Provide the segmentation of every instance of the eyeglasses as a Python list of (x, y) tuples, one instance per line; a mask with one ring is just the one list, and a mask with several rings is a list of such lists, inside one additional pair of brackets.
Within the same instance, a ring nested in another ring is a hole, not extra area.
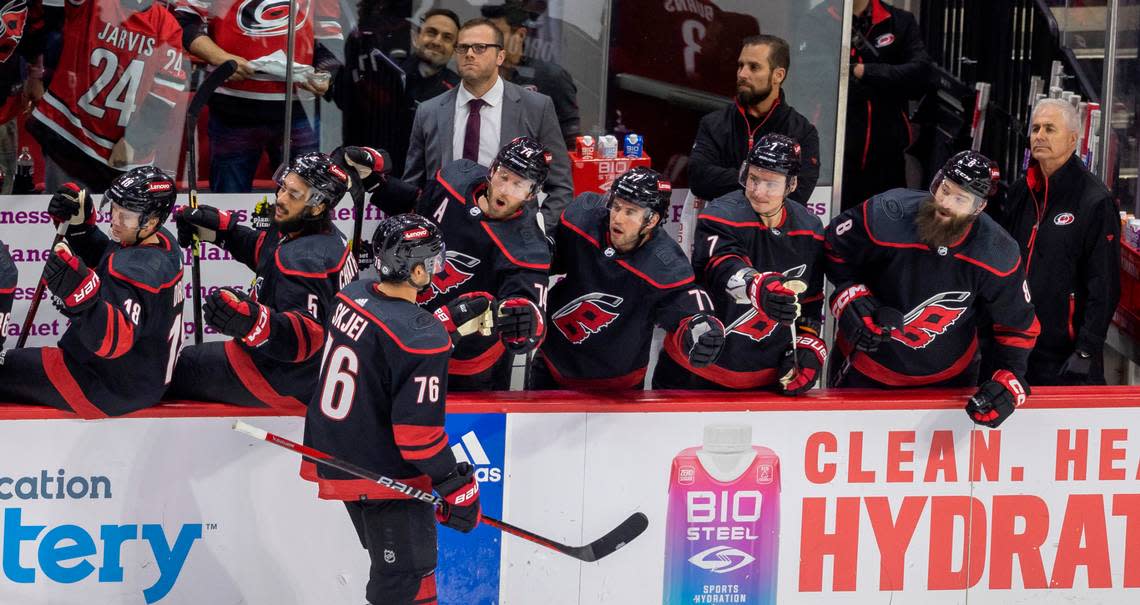
[(472, 50), (477, 55), (481, 55), (485, 53), (488, 48), (493, 47), (499, 49), (503, 49), (502, 45), (496, 44), (491, 44), (478, 43), (474, 44), (457, 44), (455, 47), (456, 54), (461, 55), (467, 54), (468, 50)]

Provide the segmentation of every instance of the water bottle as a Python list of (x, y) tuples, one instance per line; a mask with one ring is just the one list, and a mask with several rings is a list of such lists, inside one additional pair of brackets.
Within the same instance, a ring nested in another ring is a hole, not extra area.
[(747, 425), (709, 425), (704, 428), (703, 446), (684, 449), (673, 460), (668, 493), (663, 601), (664, 605), (678, 605), (702, 602), (744, 603), (755, 605), (775, 605), (778, 576), (779, 501), (780, 479), (778, 456), (769, 448), (752, 445), (751, 427)]
[(13, 194), (29, 194), (34, 193), (35, 188), (34, 169), (33, 159), (27, 146), (23, 146), (17, 158), (16, 165), (16, 172), (13, 184)]

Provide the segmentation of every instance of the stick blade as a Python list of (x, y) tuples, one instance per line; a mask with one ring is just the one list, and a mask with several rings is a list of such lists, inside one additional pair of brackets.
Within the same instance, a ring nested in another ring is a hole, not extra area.
[(615, 552), (642, 534), (648, 528), (648, 519), (646, 515), (637, 511), (608, 533), (588, 545), (581, 547), (582, 553), (578, 558), (587, 562), (594, 562)]

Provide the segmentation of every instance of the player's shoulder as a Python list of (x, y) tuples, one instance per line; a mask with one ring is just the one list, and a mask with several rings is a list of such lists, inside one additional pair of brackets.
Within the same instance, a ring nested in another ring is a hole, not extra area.
[(1020, 263), (1021, 257), (1018, 243), (1001, 226), (988, 215), (981, 213), (972, 227), (975, 232), (964, 248), (954, 255), (959, 258), (977, 266), (999, 277), (1005, 277), (1016, 271)]
[(156, 293), (164, 289), (175, 286), (182, 276), (182, 256), (173, 236), (163, 227), (156, 234), (158, 241), (155, 245), (138, 245), (114, 248), (107, 261), (107, 270), (110, 277), (147, 291)]
[(339, 230), (334, 227), (327, 231), (284, 240), (275, 250), (275, 262), (278, 269), (284, 274), (299, 277), (321, 277), (340, 271), (348, 257), (349, 249), (346, 240)]
[(695, 280), (691, 264), (678, 243), (662, 229), (657, 229), (652, 237), (632, 254), (628, 255), (625, 266), (632, 273), (656, 289), (661, 290), (671, 289), (689, 284)]
[(926, 191), (897, 188), (872, 196), (856, 211), (862, 213), (867, 232), (874, 240), (898, 244), (910, 244), (917, 243), (917, 231), (914, 219), (922, 202), (931, 196)]
[(446, 164), (440, 168), (436, 175), (436, 181), (451, 193), (461, 198), (465, 198), (467, 193), (476, 185), (485, 181), (488, 174), (488, 168), (466, 159), (459, 159)]
[(379, 292), (376, 280), (358, 280), (346, 285), (337, 295), (338, 303), (359, 314), (379, 328), (377, 335), (380, 340), (392, 344), (406, 353), (417, 355), (435, 355), (449, 353), (452, 341), (441, 323), (430, 313), (421, 307), (406, 300), (389, 297)]
[(574, 198), (563, 211), (562, 222), (570, 222), (573, 226), (583, 229), (589, 228), (598, 221), (600, 216), (608, 212), (605, 207), (605, 196), (595, 192), (583, 192)]
[(538, 212), (532, 204), (527, 204), (516, 217), (499, 221), (483, 221), (493, 236), (494, 242), (510, 263), (523, 267), (540, 270), (549, 270), (551, 255), (550, 245), (538, 221)]
[(758, 216), (746, 198), (742, 190), (735, 190), (712, 200), (698, 216), (698, 221), (719, 223), (730, 227), (753, 228), (761, 226)]
[(824, 228), (821, 219), (803, 204), (791, 200), (785, 201), (785, 207), (787, 215), (785, 231), (789, 233), (797, 233), (803, 231), (809, 231), (817, 239), (822, 239)]

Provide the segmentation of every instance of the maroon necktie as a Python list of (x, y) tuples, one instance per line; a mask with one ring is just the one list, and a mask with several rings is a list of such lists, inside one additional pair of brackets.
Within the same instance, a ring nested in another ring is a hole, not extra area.
[(480, 128), (481, 122), (480, 111), (482, 106), (486, 105), (486, 102), (481, 99), (472, 99), (467, 103), (469, 112), (467, 117), (462, 157), (478, 163), (479, 149)]

